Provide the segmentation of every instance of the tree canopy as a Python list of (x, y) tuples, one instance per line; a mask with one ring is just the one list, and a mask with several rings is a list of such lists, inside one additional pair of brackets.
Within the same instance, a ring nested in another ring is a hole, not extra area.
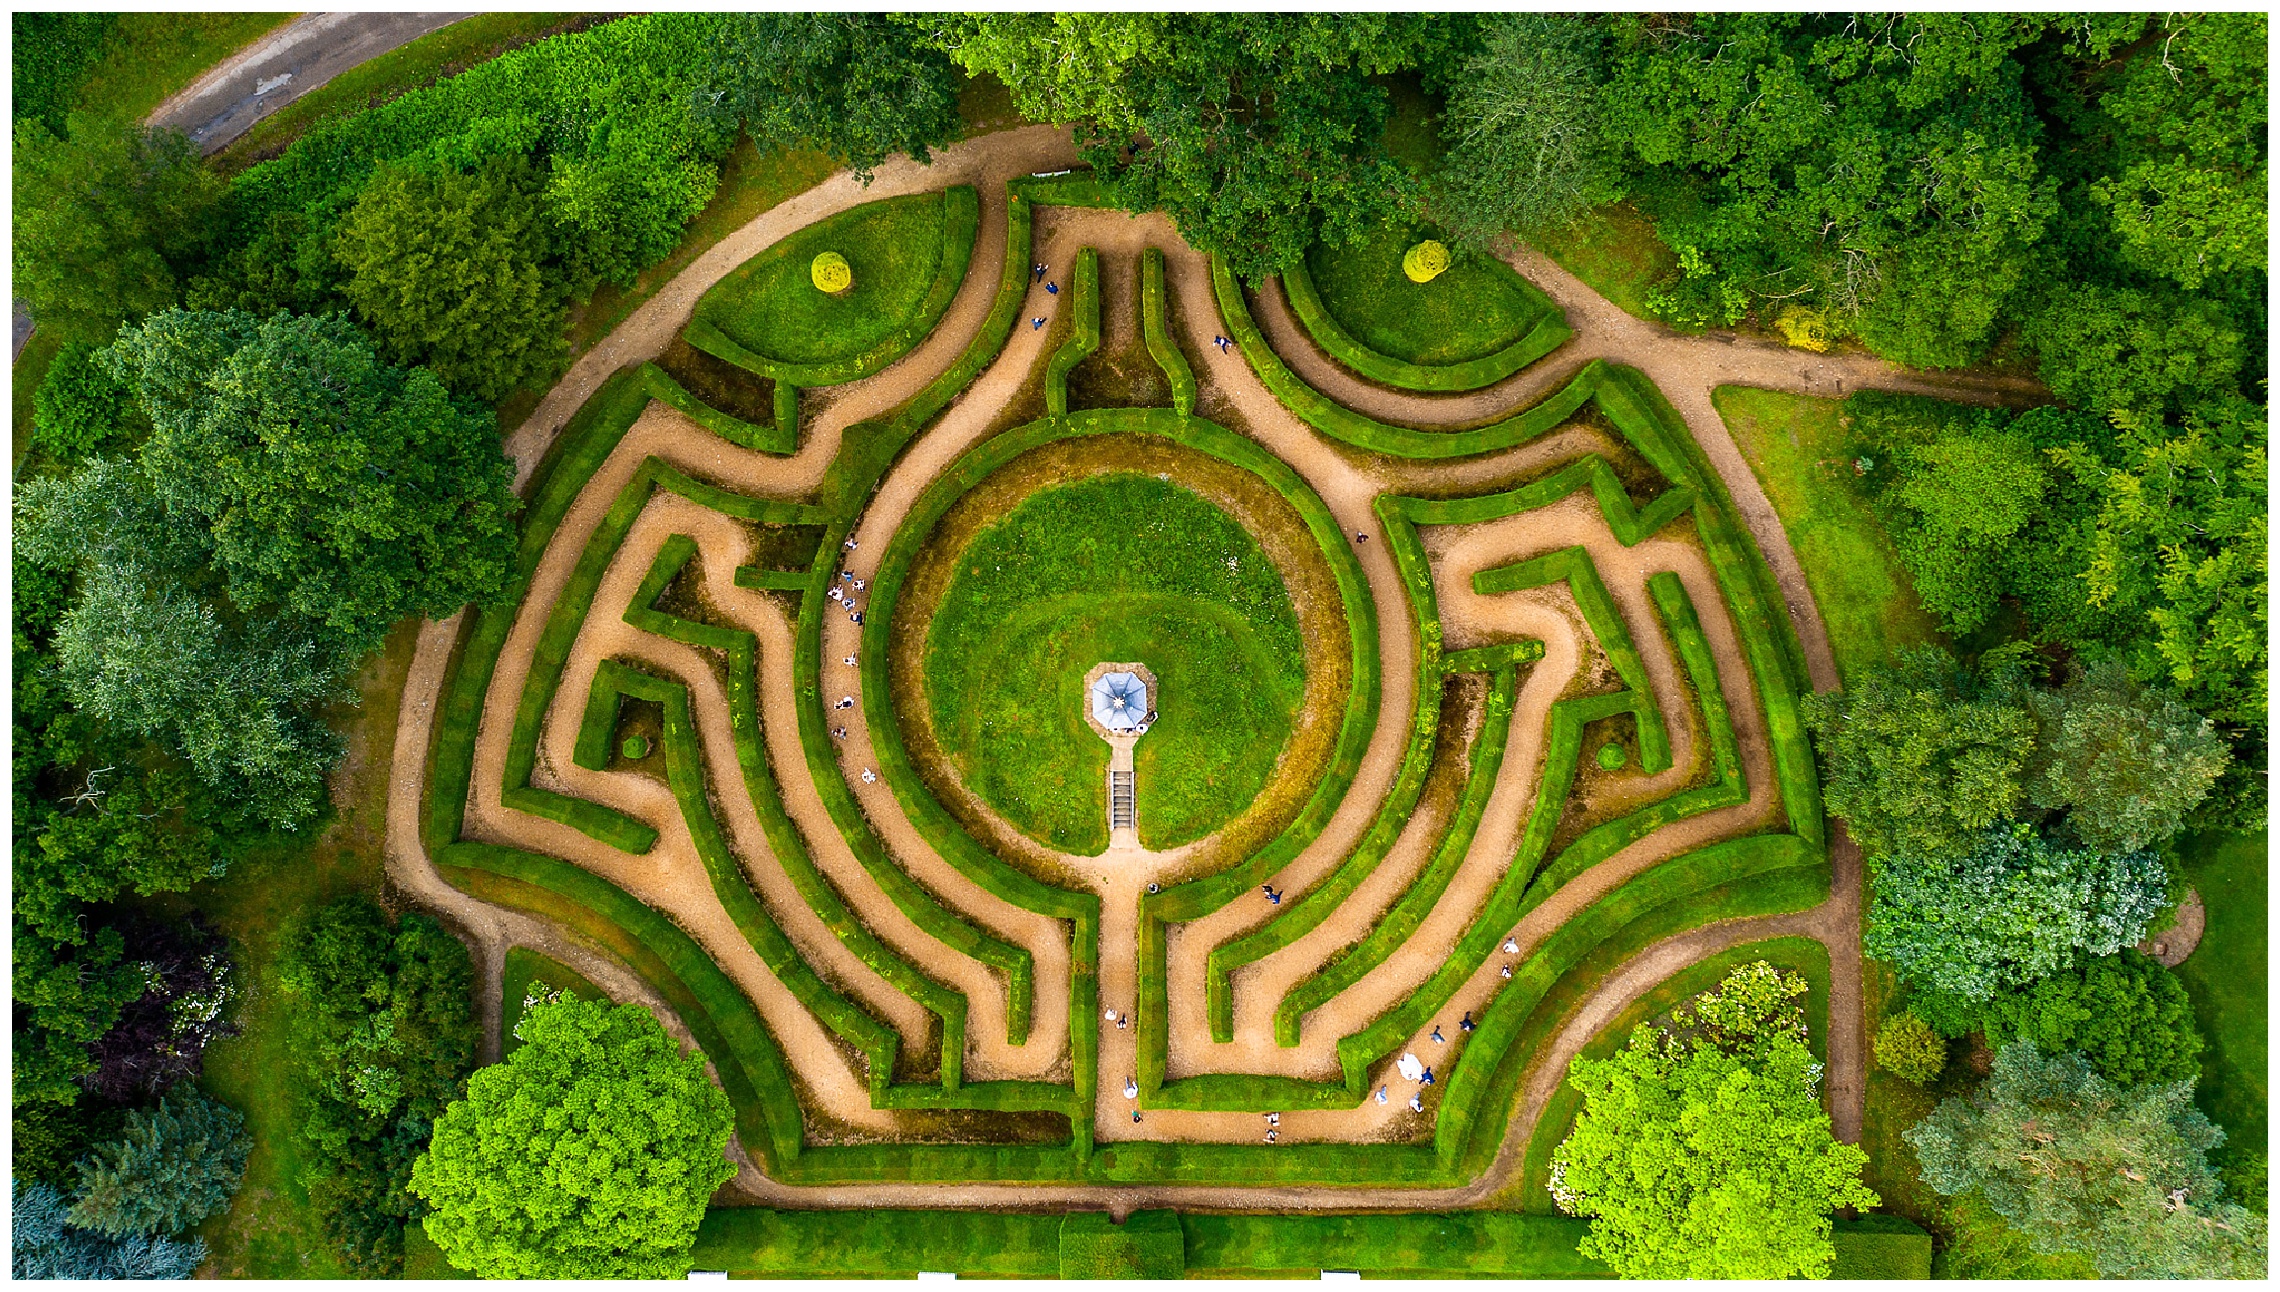
[(1984, 1009), (1982, 1020), (1989, 1042), (1997, 1047), (2019, 1039), (2049, 1052), (2080, 1051), (2100, 1076), (2119, 1087), (2146, 1081), (2188, 1081), (2198, 1076), (2203, 1045), (2183, 982), (2159, 962), (2128, 948), (2117, 955), (2095, 958), (2021, 988), (1997, 993)]
[(1600, 97), (1602, 28), (1588, 20), (1570, 15), (1515, 13), (1484, 16), (1479, 48), (1437, 76), (1447, 84), (1447, 107), (1440, 130), (1452, 145), (1442, 160), (1431, 197), (1435, 218), (1472, 246), (1484, 248), (1505, 232), (1529, 233), (1557, 227), (1622, 194), (1615, 154), (1605, 136)]
[(1593, 1217), (1580, 1249), (1628, 1278), (1745, 1278), (1826, 1277), (1834, 1258), (1829, 1213), (1839, 1206), (1874, 1206), (1879, 1198), (1857, 1178), (1866, 1154), (1835, 1139), (1816, 1092), (1821, 1070), (1807, 1047), (1802, 1008), (1803, 981), (1761, 962), (1737, 969), (1716, 992), (1674, 1015), (1673, 1028), (1700, 1034), (1676, 1037), (1641, 1024), (1625, 1049), (1606, 1060), (1574, 1059), (1567, 1079), (1585, 1098), (1574, 1129), (1554, 1155), (1552, 1193), (1565, 1211)]
[(2205, 1156), (2224, 1136), (2192, 1104), (2192, 1082), (2148, 1082), (2120, 1090), (2109, 1084), (2077, 1053), (2043, 1054), (2032, 1044), (2011, 1044), (1999, 1051), (1990, 1078), (1970, 1097), (1949, 1098), (1903, 1136), (1916, 1151), (1925, 1183), (1946, 1195), (1976, 1192), (2041, 1253), (2080, 1252), (2089, 1256), (2101, 1275), (2111, 1278), (2263, 1278), (2268, 1264), (2265, 1225), (2226, 1197)]
[(1370, 228), (1414, 211), (1421, 183), (1382, 147), (1389, 92), (1371, 78), (1418, 66), (1448, 44), (1441, 19), (1426, 14), (1063, 13), (973, 14), (923, 19), (952, 58), (970, 74), (992, 73), (1010, 88), (1016, 108), (1032, 119), (1073, 124), (1080, 154), (1129, 210), (1167, 212), (1185, 239), (1253, 281), (1294, 264), (1318, 238), (1349, 244)]
[(479, 1070), (470, 1081), (466, 1098), (452, 1104), (438, 1120), (428, 1150), (414, 1166), (411, 1189), (432, 1207), (425, 1229), (454, 1265), (486, 1277), (571, 1278), (681, 1278), (689, 1269), (689, 1252), (710, 1195), (736, 1171), (724, 1153), (733, 1120), (727, 1099), (707, 1078), (702, 1054), (684, 1055), (643, 1007), (565, 998), (528, 1009), (516, 1032), (523, 1043), (505, 1062)]
[(100, 1147), (80, 1165), (79, 1195), (69, 1211), (72, 1225), (110, 1237), (181, 1234), (225, 1206), (241, 1184), (251, 1142), (240, 1114), (188, 1084), (153, 1109), (130, 1112), (122, 1137)]
[(897, 152), (927, 163), (931, 150), (955, 140), (962, 129), (957, 106), (960, 77), (956, 67), (911, 23), (883, 13), (746, 13), (729, 16), (701, 97), (706, 111), (742, 124), (762, 149), (808, 143), (834, 156), (867, 182), (873, 169)]
[(1984, 830), (1966, 852), (1925, 857), (1902, 852), (1888, 857), (1875, 869), (1864, 950), (1892, 964), (1903, 977), (1969, 1000), (1984, 1001), (2000, 988), (2031, 982), (2071, 965), (2077, 955), (2110, 955), (2139, 941), (2167, 903), (2167, 873), (2158, 857), (2148, 852), (2105, 854), (2054, 845), (2030, 824), (2016, 823)]
[(2232, 757), (2210, 722), (2165, 693), (2138, 685), (2120, 662), (2109, 660), (2087, 666), (2058, 691), (2036, 693), (2030, 701), (2042, 726), (2041, 745), (2028, 793), (2039, 806), (2067, 810), (2067, 829), (2097, 851), (2120, 852), (2156, 845), (2175, 835), (2225, 770)]
[(106, 342), (117, 327), (175, 303), (181, 282), (204, 253), (214, 233), (212, 218), (223, 188), (180, 132), (147, 129), (74, 112), (60, 137), (37, 119), (15, 122), (13, 161), (13, 288), (42, 324), (94, 343)]
[(1872, 857), (1896, 852), (1929, 858), (1970, 848), (1976, 835), (2012, 816), (2025, 802), (2024, 772), (2035, 747), (2037, 727), (2016, 672), (1998, 669), (1987, 673), (1965, 671), (1945, 650), (1922, 648), (1902, 653), (1895, 667), (1871, 671), (1850, 690), (1806, 696), (1803, 713), (1824, 767), (1824, 796), (1830, 813), (1844, 818), (1855, 839)]

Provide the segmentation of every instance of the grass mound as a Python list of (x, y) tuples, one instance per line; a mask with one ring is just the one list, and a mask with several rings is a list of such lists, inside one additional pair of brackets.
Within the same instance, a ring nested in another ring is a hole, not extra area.
[(1325, 310), (1353, 338), (1376, 353), (1418, 365), (1452, 365), (1490, 356), (1518, 342), (1554, 309), (1549, 300), (1504, 264), (1479, 254), (1468, 255), (1425, 283), (1412, 282), (1403, 271), (1403, 256), (1411, 246), (1436, 232), (1425, 226), (1392, 225), (1383, 227), (1353, 246), (1335, 247), (1319, 243), (1308, 252), (1305, 265)]
[(929, 710), (938, 738), (971, 789), (1016, 828), (1057, 850), (1092, 855), (1106, 848), (1106, 744), (1084, 721), (1081, 681), (1092, 665), (1107, 661), (1139, 661), (1157, 677), (1159, 722), (1135, 747), (1139, 831), (1143, 845), (1161, 850), (1209, 835), (1259, 797), (1288, 738), (1306, 683), (1296, 618), (1279, 574), (1249, 534), (1229, 516), (1191, 490), (1153, 476), (1115, 472), (1041, 490), (973, 539), (929, 628), (925, 672)]
[[(935, 280), (944, 245), (945, 193), (935, 192), (881, 200), (850, 209), (791, 234), (722, 279), (700, 301), (695, 315), (750, 351), (787, 364), (828, 364), (854, 358), (885, 343), (920, 316)], [(843, 257), (852, 271), (852, 286), (836, 296), (817, 289), (810, 274), (813, 260), (826, 251)]]

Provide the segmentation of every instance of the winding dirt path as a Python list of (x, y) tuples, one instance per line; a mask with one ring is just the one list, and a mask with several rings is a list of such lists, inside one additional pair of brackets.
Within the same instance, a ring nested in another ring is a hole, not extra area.
[[(602, 513), (649, 454), (753, 496), (799, 498), (822, 478), (846, 425), (896, 406), (956, 359), (987, 313), (1005, 251), (1005, 179), (1069, 164), (1066, 134), (1036, 126), (945, 149), (930, 167), (890, 162), (867, 190), (844, 174), (774, 208), (712, 248), (581, 359), (507, 442), (524, 483), (569, 416), (619, 367), (662, 354), (710, 285), (782, 236), (857, 203), (966, 181), (980, 188), (984, 218), (972, 267), (941, 326), (909, 356), (877, 376), (809, 399), (799, 452), (779, 459), (730, 447), (654, 403), (578, 497), (535, 576), (485, 701), (469, 832), (544, 849), (594, 869), (672, 913), (746, 986), (831, 1117), (859, 1130), (888, 1130), (894, 1118), (868, 1109), (858, 1069), (770, 976), (720, 909), (669, 794), (643, 777), (582, 772), (567, 759), (586, 689), (601, 658), (631, 657), (687, 683), (717, 801), (757, 892), (817, 970), (917, 1044), (924, 1012), (844, 951), (788, 888), (737, 781), (724, 695), (702, 653), (631, 630), (621, 613), (658, 547), (673, 532), (695, 536), (715, 606), (759, 637), (763, 731), (790, 813), (826, 875), (885, 942), (972, 1001), (968, 1070), (975, 1076), (1044, 1076), (1066, 1064), (1067, 929), (983, 894), (928, 847), (886, 786), (860, 780), (876, 764), (862, 707), (831, 718), (847, 728), (839, 768), (897, 861), (950, 907), (1036, 956), (1037, 1025), (1026, 1045), (1004, 1045), (1002, 982), (911, 927), (849, 854), (808, 775), (796, 728), (789, 620), (774, 601), (735, 589), (730, 574), (751, 549), (734, 522), (665, 494), (653, 499), (606, 574), (543, 733), (538, 783), (619, 807), (662, 831), (653, 855), (629, 859), (572, 830), (499, 807), (506, 734), (537, 634)], [(1601, 566), (1671, 724), (1677, 769), (1634, 790), (1642, 798), (1674, 788), (1701, 742), (1678, 668), (1643, 591), (1649, 573), (1675, 571), (1695, 601), (1733, 713), (1751, 790), (1747, 804), (1670, 825), (1573, 880), (1512, 931), (1529, 948), (1591, 901), (1661, 859), (1760, 824), (1774, 808), (1767, 734), (1734, 626), (1698, 549), (1681, 541), (1618, 545), (1586, 496), (1502, 522), (1425, 531), (1450, 646), (1536, 636), (1547, 651), (1525, 678), (1506, 759), (1472, 848), (1419, 933), (1358, 984), (1307, 1017), (1299, 1048), (1275, 1047), (1268, 1019), (1284, 988), (1369, 928), (1425, 863), (1440, 823), (1421, 811), (1369, 883), (1315, 932), (1236, 975), (1237, 1043), (1214, 1044), (1202, 1017), (1204, 957), (1273, 913), (1243, 902), (1170, 930), (1171, 1072), (1242, 1071), (1334, 1076), (1333, 1044), (1438, 970), (1509, 861), (1533, 797), (1548, 706), (1605, 666), (1562, 588), (1479, 598), (1468, 586), (1472, 571), (1582, 542)], [(1260, 321), (1292, 368), (1331, 396), (1374, 415), (1426, 425), (1470, 422), (1529, 403), (1601, 355), (1642, 368), (1687, 419), (1781, 581), (1816, 687), (1836, 685), (1825, 632), (1780, 523), (1709, 401), (1716, 385), (1743, 384), (1833, 396), (1866, 386), (2005, 400), (2028, 393), (2000, 383), (1945, 382), (1857, 356), (1815, 356), (1749, 341), (1677, 335), (1625, 315), (1540, 255), (1518, 249), (1507, 258), (1565, 308), (1577, 336), (1547, 361), (1483, 392), (1444, 398), (1385, 391), (1342, 372), (1298, 333), (1273, 288), (1260, 294)], [(1832, 961), (1830, 1096), (1840, 1136), (1858, 1139), (1864, 1090), (1858, 942), (1858, 852), (1836, 831), (1833, 898), (1810, 912), (1706, 926), (1655, 945), (1599, 986), (1532, 1068), (1523, 1104), (1489, 1173), (1456, 1189), (781, 1186), (744, 1162), (738, 1186), (756, 1200), (807, 1206), (1149, 1205), (1411, 1209), (1468, 1205), (1502, 1189), (1567, 1061), (1601, 1024), (1673, 971), (1725, 947), (1781, 933), (1806, 933), (1827, 943)], [(1514, 450), (1448, 465), (1367, 460), (1314, 434), (1272, 398), (1241, 358), (1210, 345), (1220, 324), (1205, 263), (1160, 217), (1057, 210), (1039, 222), (1038, 259), (1061, 266), (1090, 245), (1120, 274), (1145, 245), (1163, 248), (1188, 352), (1206, 392), (1200, 412), (1248, 434), (1298, 471), (1349, 531), (1378, 538), (1370, 502), (1384, 491), (1496, 484), (1602, 447), (1598, 432), (1574, 426)], [(388, 856), (390, 879), (474, 934), (492, 987), (508, 944), (532, 945), (572, 964), (617, 995), (662, 1007), (629, 973), (542, 922), (481, 903), (441, 883), (418, 840), (418, 808), (435, 706), (459, 619), (425, 627), (405, 692), (392, 772)], [(1381, 713), (1355, 784), (1320, 837), (1273, 881), (1298, 893), (1330, 873), (1368, 827), (1400, 766), (1414, 682), (1406, 599), (1383, 541), (1356, 546), (1380, 620)], [(853, 571), (862, 578), (922, 492), (1032, 378), (1051, 333), (1019, 326), (992, 366), (895, 464), (859, 522)], [(1101, 1029), (1099, 1136), (1253, 1142), (1257, 1116), (1153, 1111), (1136, 1127), (1125, 1116), (1120, 1083), (1136, 1064), (1134, 1032)], [(1104, 900), (1102, 1003), (1128, 1011), (1135, 995), (1133, 907), (1147, 876), (1086, 858)], [(1430, 1132), (1427, 1115), (1361, 1109), (1285, 1114), (1281, 1134), (1290, 1141), (1407, 1139)], [(858, 687), (836, 660), (855, 651), (856, 628), (826, 617), (824, 703)], [(1444, 1013), (1481, 1008), (1501, 984), (1494, 962), (1481, 964)], [(1055, 299), (1033, 286), (1022, 315), (1050, 315)], [(1407, 1048), (1449, 1062), (1422, 1032)]]

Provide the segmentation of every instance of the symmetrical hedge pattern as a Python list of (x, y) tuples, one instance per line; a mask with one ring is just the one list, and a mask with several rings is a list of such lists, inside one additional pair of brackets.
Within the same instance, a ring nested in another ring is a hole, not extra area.
[[(1817, 783), (1797, 713), (1800, 655), (1763, 562), (1685, 426), (1637, 371), (1593, 360), (1545, 399), (1462, 432), (1396, 425), (1361, 415), (1301, 381), (1267, 344), (1233, 275), (1173, 242), (1135, 248), (1082, 174), (1020, 178), (998, 193), (945, 189), (939, 269), (909, 326), (825, 371), (770, 359), (699, 310), (683, 339), (774, 383), (780, 417), (760, 427), (707, 406), (655, 364), (634, 365), (603, 385), (559, 436), (530, 493), (512, 601), (468, 616), (437, 713), (422, 837), (443, 878), (477, 898), (541, 916), (644, 981), (712, 1061), (755, 1167), (791, 1184), (871, 1181), (1449, 1186), (1479, 1177), (1514, 1130), (1522, 1083), (1606, 975), (1665, 939), (1717, 921), (1815, 908), (1830, 887)], [(1146, 891), (1045, 854), (1001, 855), (937, 798), (889, 677), (890, 642), (927, 626), (913, 565), (956, 537), (961, 503), (1039, 450), (1074, 456), (1138, 437), (1253, 478), (1298, 520), (1288, 539), (1317, 549), (1352, 648), (1322, 770), (1265, 844), (1178, 864), (1149, 853)], [(1173, 1228), (1023, 1230), (1021, 1262), (977, 1255), (977, 1272), (1164, 1272), (1181, 1248)], [(910, 392), (890, 412), (840, 428), (821, 473), (776, 474), (800, 447), (797, 388), (872, 380)], [(1073, 253), (1050, 305), (1030, 275), (1034, 204), (1069, 205), (1061, 232), (1102, 239)], [(1081, 407), (1088, 364), (1159, 369), (1171, 407)], [(958, 358), (934, 373), (910, 370), (963, 287), (989, 303)], [(1209, 1222), (1210, 1268), (1252, 1269), (1286, 1238)], [(1433, 485), (1435, 463), (1521, 449), (1491, 488)], [(985, 200), (1004, 213), (996, 283), (964, 283), (979, 246)], [(1242, 390), (1187, 356), (1222, 331), (1247, 365)], [(1554, 358), (1568, 331), (1555, 312), (1497, 363)], [(626, 437), (645, 415), (669, 419), (684, 447), (634, 449)], [(1568, 636), (1494, 630), (1494, 607), (1522, 607)], [(1392, 1069), (1407, 1052), (1431, 1055), (1436, 1083), (1415, 1087)], [(1291, 1113), (1278, 1143), (1223, 1118)], [(1074, 312), (1051, 334), (1014, 326), (1040, 307)], [(1263, 390), (1276, 418), (1214, 416)], [(659, 733), (657, 759), (623, 739), (634, 720)], [(1388, 1085), (1425, 1102), (1422, 1115), (1375, 1102)], [(811, 1241), (789, 1229), (743, 1240), (770, 1249)], [(1407, 485), (1353, 492), (1382, 463)], [(1102, 319), (1106, 299), (1131, 300), (1137, 319)], [(1103, 1001), (1107, 967), (1131, 999)], [(940, 434), (955, 452), (905, 453)]]

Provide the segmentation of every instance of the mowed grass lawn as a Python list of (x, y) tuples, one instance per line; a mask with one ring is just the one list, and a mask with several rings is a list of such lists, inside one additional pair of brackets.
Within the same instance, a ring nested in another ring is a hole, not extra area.
[(1448, 365), (1497, 353), (1520, 339), (1554, 308), (1548, 298), (1501, 262), (1480, 255), (1463, 255), (1446, 271), (1423, 285), (1408, 280), (1401, 263), (1406, 250), (1424, 237), (1446, 237), (1425, 226), (1391, 225), (1348, 247), (1317, 243), (1307, 254), (1306, 268), (1328, 313), (1355, 339), (1380, 354), (1416, 364)]
[(2201, 895), (2208, 912), (2208, 926), (2199, 947), (2175, 970), (2186, 984), (2206, 1046), (2196, 1103), (2226, 1131), (2228, 1142), (2214, 1155), (2220, 1163), (2229, 1161), (2235, 1146), (2263, 1151), (2268, 1135), (2268, 952), (2267, 863), (2268, 831), (2249, 834), (2201, 834), (2181, 839), (2178, 851), (2185, 875)]
[(1160, 850), (1207, 836), (1251, 804), (1267, 785), (1306, 689), (1302, 645), (1284, 583), (1252, 537), (1226, 513), (1188, 489), (1152, 476), (1114, 472), (1040, 490), (978, 535), (966, 549), (930, 627), (925, 656), (927, 700), (936, 735), (971, 789), (1016, 828), (1060, 851), (1094, 856), (1107, 845), (1105, 774), (1109, 748), (1085, 721), (1084, 675), (1101, 662), (1138, 662), (1156, 675), (1159, 721), (1135, 748), (1139, 834), (1145, 846)]
[[(865, 353), (908, 324), (926, 300), (940, 261), (945, 200), (940, 192), (893, 198), (858, 206), (798, 231), (731, 273), (706, 293), (696, 312), (746, 348), (774, 359), (801, 364), (829, 362)], [(811, 276), (811, 260), (825, 250), (845, 256), (854, 274), (852, 288), (836, 297), (815, 288)]]
[(1842, 402), (1730, 385), (1713, 391), (1713, 402), (1771, 500), (1793, 544), (1826, 627), (1840, 676), (1849, 686), (1864, 670), (1889, 662), (1900, 649), (1942, 640), (1938, 625), (1918, 601), (1911, 582), (1852, 465), (1858, 450), (1849, 445), (1841, 414)]
[(1531, 235), (1530, 242), (1601, 295), (1635, 317), (1651, 317), (1645, 298), (1656, 284), (1678, 270), (1676, 254), (1657, 236), (1653, 223), (1626, 202), (1596, 209), (1571, 226)]

